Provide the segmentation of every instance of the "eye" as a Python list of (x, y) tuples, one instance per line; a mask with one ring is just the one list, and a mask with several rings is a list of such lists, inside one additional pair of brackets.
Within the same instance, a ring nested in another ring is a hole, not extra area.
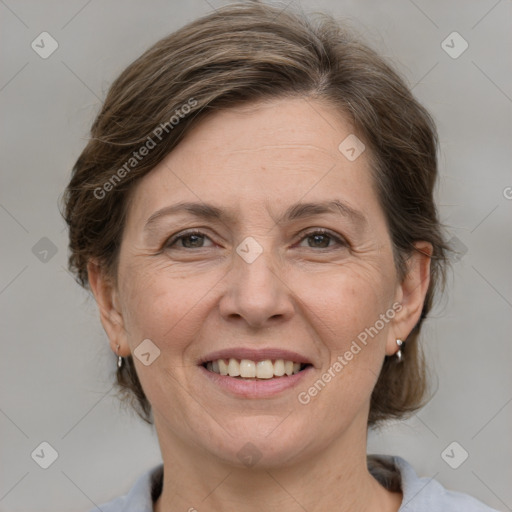
[(333, 247), (328, 245), (332, 240), (341, 246), (347, 246), (347, 243), (340, 237), (327, 230), (321, 229), (317, 229), (317, 230), (306, 233), (301, 240), (306, 240), (311, 239), (313, 244), (308, 247), (313, 248), (327, 249)]
[(166, 249), (173, 248), (176, 244), (176, 243), (181, 241), (182, 245), (181, 248), (189, 249), (198, 248), (202, 248), (204, 247), (203, 243), (205, 239), (210, 240), (208, 236), (201, 232), (197, 230), (193, 230), (191, 231), (185, 232), (172, 237), (166, 242), (165, 247)]
[[(199, 230), (191, 230), (171, 237), (165, 244), (165, 249), (175, 248), (194, 249), (205, 248), (204, 242), (206, 239), (211, 241), (210, 238)], [(346, 241), (340, 237), (327, 230), (322, 229), (318, 229), (305, 234), (301, 239), (301, 241), (310, 239), (313, 240), (312, 245), (308, 247), (313, 248), (327, 249), (332, 248), (331, 240), (340, 246), (347, 246)], [(175, 247), (178, 242), (181, 242), (181, 247)]]

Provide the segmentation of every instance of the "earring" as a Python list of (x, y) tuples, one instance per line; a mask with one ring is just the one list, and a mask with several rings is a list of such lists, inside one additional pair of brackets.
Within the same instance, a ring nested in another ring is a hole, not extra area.
[[(120, 356), (118, 356), (117, 366), (119, 370), (122, 367), (123, 363), (123, 358)], [(119, 350), (120, 346), (118, 343), (117, 348), (117, 353)]]
[(399, 348), (397, 352), (396, 353), (397, 362), (400, 363), (403, 359), (401, 349), (402, 344), (403, 346), (403, 341), (397, 338), (396, 343)]

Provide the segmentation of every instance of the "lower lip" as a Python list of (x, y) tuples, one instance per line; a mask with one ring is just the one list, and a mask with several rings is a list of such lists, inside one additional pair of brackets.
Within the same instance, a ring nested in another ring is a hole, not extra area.
[(224, 376), (208, 370), (202, 366), (198, 366), (200, 370), (211, 383), (232, 394), (242, 398), (251, 398), (256, 399), (273, 397), (285, 391), (295, 387), (314, 369), (311, 365), (296, 374), (289, 376), (275, 377), (271, 379), (251, 380), (245, 380), (228, 376)]

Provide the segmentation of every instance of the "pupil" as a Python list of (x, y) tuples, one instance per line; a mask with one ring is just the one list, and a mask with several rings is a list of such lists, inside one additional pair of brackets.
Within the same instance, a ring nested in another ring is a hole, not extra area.
[[(201, 241), (203, 237), (202, 238), (202, 235), (191, 234), (193, 235), (189, 235), (183, 240), (184, 242), (188, 240), (190, 241), (190, 240), (195, 238), (197, 242), (198, 241)], [(196, 246), (192, 240), (192, 247), (197, 247), (197, 244)], [(187, 246), (191, 245), (186, 243), (183, 245)]]
[[(192, 234), (186, 236), (183, 240), (184, 245), (187, 247), (200, 247), (199, 243), (200, 244), (203, 240), (203, 235)], [(314, 245), (322, 247), (329, 247), (329, 236), (324, 234), (310, 235), (314, 240)], [(186, 240), (191, 241), (191, 244), (186, 243)]]
[(328, 241), (328, 236), (324, 234), (316, 234), (318, 235), (313, 235), (314, 240), (315, 238), (315, 244), (317, 240), (318, 241), (319, 238), (323, 238), (325, 243), (321, 244), (321, 247), (328, 247), (329, 239)]

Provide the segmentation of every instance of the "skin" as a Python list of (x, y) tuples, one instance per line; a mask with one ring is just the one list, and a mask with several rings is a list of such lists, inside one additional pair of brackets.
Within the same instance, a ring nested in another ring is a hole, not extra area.
[[(144, 339), (150, 338), (161, 354), (149, 367), (134, 358), (139, 378), (152, 407), (165, 469), (163, 491), (153, 510), (158, 512), (173, 510), (278, 510), (398, 511), (402, 494), (388, 492), (369, 473), (366, 466), (366, 436), (370, 397), (385, 356), (397, 353), (396, 338), (405, 339), (419, 319), (429, 281), (431, 245), (417, 241), (404, 281), (399, 281), (393, 261), (391, 242), (371, 179), (366, 150), (352, 163), (337, 148), (354, 129), (330, 106), (316, 99), (290, 98), (252, 104), (217, 112), (199, 123), (168, 157), (138, 183), (131, 200), (120, 253), (117, 280), (113, 281), (94, 260), (89, 263), (89, 278), (113, 352), (128, 357)], [(197, 360), (213, 350), (238, 347), (275, 347), (293, 350), (310, 358), (315, 368), (299, 387), (266, 399), (241, 399), (210, 384), (197, 367)], [(346, 352), (357, 335), (376, 322), (396, 302), (403, 307), (353, 359), (306, 406), (298, 402), (297, 394), (306, 390)], [(343, 216), (323, 214), (279, 224), (274, 221), (293, 202), (313, 202), (336, 198), (362, 212), (368, 221), (364, 227)], [(224, 222), (198, 219), (186, 213), (160, 218), (149, 233), (143, 227), (153, 212), (180, 201), (200, 201), (231, 209), (235, 217)], [(252, 236), (264, 250), (250, 265), (234, 250), (247, 236)], [(236, 455), (248, 441), (256, 447), (261, 458), (253, 467), (246, 467)], [(198, 228), (206, 237), (182, 239), (171, 247), (165, 247), (167, 239), (190, 228)], [(346, 242), (339, 245), (334, 238), (305, 236), (323, 227)]]

